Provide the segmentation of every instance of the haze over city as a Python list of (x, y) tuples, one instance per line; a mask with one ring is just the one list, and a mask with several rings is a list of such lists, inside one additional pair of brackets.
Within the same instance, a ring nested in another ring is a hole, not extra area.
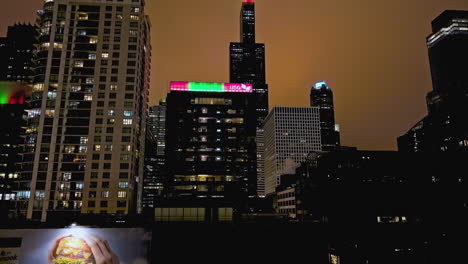
[[(341, 127), (342, 144), (370, 150), (396, 150), (396, 137), (404, 133), (426, 113), (425, 96), (432, 86), (425, 38), (431, 33), (430, 21), (445, 9), (468, 9), (468, 3), (462, 0), (428, 1), (419, 0), (375, 1), (368, 0), (352, 1), (340, 0), (328, 1), (292, 0), (288, 1), (272, 0), (256, 0), (256, 11), (257, 41), (266, 44), (266, 66), (271, 106), (307, 106), (310, 87), (316, 82), (325, 80), (335, 93), (335, 111), (337, 122)], [(152, 23), (152, 75), (150, 103), (155, 104), (167, 94), (170, 80), (225, 82), (229, 80), (228, 42), (239, 41), (239, 0), (205, 1), (184, 0), (174, 1), (149, 0), (147, 11)], [(41, 9), (42, 0), (16, 0), (3, 3), (4, 7), (0, 11), (0, 24), (5, 25), (26, 21), (34, 22), (36, 10)], [(0, 35), (5, 35), (6, 27), (1, 27)]]

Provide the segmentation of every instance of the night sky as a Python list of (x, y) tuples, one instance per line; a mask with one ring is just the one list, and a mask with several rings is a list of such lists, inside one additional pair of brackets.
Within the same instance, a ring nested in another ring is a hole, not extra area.
[[(270, 86), (270, 106), (307, 106), (309, 102), (309, 89), (317, 81), (326, 80), (334, 91), (337, 122), (341, 125), (342, 144), (366, 150), (396, 150), (396, 137), (402, 134), (426, 114), (425, 95), (432, 88), (425, 39), (431, 33), (430, 22), (445, 9), (468, 9), (468, 2), (464, 0), (268, 0), (256, 0), (257, 42), (266, 43), (267, 82)], [(151, 103), (154, 104), (167, 93), (169, 82), (173, 80), (190, 81), (229, 82), (229, 42), (239, 41), (239, 14), (242, 0), (147, 0), (147, 10), (152, 22), (152, 37), (153, 53)], [(43, 0), (3, 0), (0, 12), (0, 35), (4, 35), (7, 26), (16, 22), (34, 22), (35, 11), (41, 7)]]

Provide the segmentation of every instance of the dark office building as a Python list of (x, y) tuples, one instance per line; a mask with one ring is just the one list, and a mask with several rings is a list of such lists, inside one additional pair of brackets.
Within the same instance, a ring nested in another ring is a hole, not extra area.
[(266, 84), (265, 61), (265, 44), (255, 42), (255, 5), (253, 0), (246, 0), (242, 3), (242, 7), (240, 17), (240, 42), (234, 42), (230, 43), (230, 81), (233, 83), (247, 83), (253, 85), (254, 92), (257, 96), (257, 104), (256, 108), (257, 116), (257, 127), (261, 128), (263, 120), (265, 119), (268, 113), (268, 85)]
[(30, 83), (32, 80), (33, 57), (37, 42), (38, 31), (36, 27), (29, 24), (15, 24), (15, 25), (8, 27), (7, 36), (3, 38), (0, 38), (0, 80), (5, 81), (23, 82)]
[(11, 82), (0, 82), (0, 119), (2, 123), (0, 126), (0, 219), (6, 219), (8, 210), (10, 205), (10, 201), (15, 199), (15, 192), (12, 191), (14, 182), (18, 179), (18, 174), (19, 170), (18, 163), (20, 160), (20, 150), (24, 139), (20, 136), (24, 133), (22, 127), (24, 126), (23, 115), (26, 114), (24, 110), (24, 105), (27, 88), (26, 84)]
[(409, 152), (464, 151), (468, 150), (468, 99), (468, 75), (466, 71), (466, 61), (468, 61), (468, 11), (459, 11), (449, 10), (444, 12), (432, 22), (432, 34), (427, 38), (427, 42), (433, 86), (433, 91), (429, 92), (426, 99), (429, 114), (406, 133), (398, 139), (399, 150)]
[(324, 229), (328, 229), (331, 249), (330, 258), (341, 264), (356, 263), (448, 263), (452, 260), (464, 258), (463, 243), (457, 242), (468, 234), (465, 227), (468, 215), (466, 190), (468, 178), (459, 172), (464, 170), (467, 154), (459, 153), (406, 153), (387, 151), (338, 151), (314, 155), (297, 170), (293, 181), (290, 175), (285, 175), (283, 183), (277, 191), (280, 210), (303, 222), (322, 223)]
[(153, 208), (156, 197), (161, 195), (163, 188), (163, 180), (165, 173), (165, 149), (166, 141), (165, 137), (166, 133), (166, 100), (161, 100), (158, 106), (149, 107), (149, 113), (147, 123), (147, 133), (145, 145), (145, 162), (143, 192), (143, 200), (142, 204), (144, 208)]
[(250, 113), (255, 111), (255, 96), (252, 92), (252, 86), (248, 84), (238, 84), (171, 82), (171, 91), (167, 97), (166, 144), (166, 154), (169, 179), (167, 192), (176, 197), (216, 197), (239, 196), (256, 195), (256, 152), (255, 137), (256, 131), (255, 116)]
[(340, 135), (338, 127), (335, 123), (334, 102), (333, 93), (330, 87), (324, 82), (318, 82), (311, 88), (310, 99), (310, 105), (313, 107), (318, 107), (320, 110), (321, 141), (323, 151), (332, 151), (336, 149), (340, 144)]

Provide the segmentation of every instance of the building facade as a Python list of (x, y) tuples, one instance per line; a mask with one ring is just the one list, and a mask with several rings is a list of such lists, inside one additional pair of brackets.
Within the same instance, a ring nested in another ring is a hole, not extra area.
[(464, 227), (468, 217), (466, 198), (467, 177), (459, 172), (463, 170), (468, 156), (464, 153), (405, 153), (393, 151), (359, 151), (351, 149), (345, 149), (332, 152), (319, 153), (312, 159), (305, 161), (296, 171), (296, 179), (282, 186), (277, 193), (281, 202), (285, 200), (285, 193), (289, 192), (294, 199), (297, 220), (306, 223), (322, 223), (329, 233), (328, 238), (335, 257), (341, 259), (341, 263), (428, 263), (452, 261), (466, 259), (458, 240), (468, 235)]
[(426, 96), (428, 115), (404, 135), (398, 138), (399, 150), (407, 152), (429, 152), (452, 151), (468, 151), (468, 125), (466, 121), (468, 117), (468, 76), (465, 70), (465, 64), (468, 59), (468, 51), (466, 47), (468, 43), (468, 11), (446, 10), (432, 22), (432, 33), (427, 39), (427, 44), (432, 78), (433, 90)]
[(160, 196), (162, 193), (164, 185), (165, 170), (165, 166), (166, 122), (166, 110), (167, 106), (165, 100), (161, 100), (159, 105), (150, 107), (149, 110), (149, 114), (147, 124), (147, 136), (145, 150), (145, 174), (143, 188), (143, 207), (153, 208), (156, 197)]
[(16, 206), (14, 210), (28, 219), (42, 221), (58, 219), (71, 218), (81, 214), (106, 214), (125, 215), (140, 210), (143, 168), (143, 159), (149, 85), (150, 53), (150, 23), (144, 12), (145, 4), (143, 0), (96, 1), (92, 0), (69, 1), (65, 0), (45, 1), (38, 19), (40, 33), (32, 95), (28, 101), (28, 115), (21, 172), (15, 187), (16, 195)]
[(8, 212), (11, 207), (11, 201), (15, 199), (15, 194), (13, 188), (15, 182), (19, 176), (19, 169), (18, 164), (22, 157), (19, 155), (23, 140), (22, 136), (24, 123), (23, 117), (25, 114), (24, 108), (25, 97), (29, 87), (27, 83), (9, 82), (0, 82), (0, 120), (2, 120), (2, 124), (0, 127), (0, 217), (5, 220), (8, 216)]
[(293, 163), (299, 163), (305, 160), (310, 152), (322, 151), (321, 138), (320, 115), (320, 109), (316, 107), (274, 107), (266, 119), (264, 127), (265, 135), (265, 191), (266, 195), (274, 193), (279, 183), (280, 175), (284, 174)]
[(333, 96), (333, 92), (329, 86), (324, 82), (318, 82), (311, 88), (310, 97), (310, 105), (313, 107), (318, 107), (320, 110), (320, 116), (322, 151), (332, 151), (340, 146), (340, 137), (339, 128), (335, 121), (334, 100)]
[(166, 142), (166, 153), (168, 173), (167, 191), (174, 197), (201, 197), (252, 196), (256, 194), (256, 147), (255, 140), (256, 126), (255, 115), (250, 114), (255, 110), (255, 96), (252, 92), (252, 84), (238, 84), (171, 82), (171, 91), (167, 97)]

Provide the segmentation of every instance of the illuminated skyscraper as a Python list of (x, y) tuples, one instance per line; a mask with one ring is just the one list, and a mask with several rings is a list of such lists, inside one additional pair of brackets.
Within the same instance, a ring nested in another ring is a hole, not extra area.
[(468, 59), (468, 11), (446, 10), (432, 22), (432, 33), (427, 40), (433, 87), (433, 91), (429, 92), (426, 98), (428, 109), (428, 115), (403, 136), (398, 139), (399, 151), (418, 152), (457, 151), (468, 151), (468, 104), (468, 75), (466, 69), (466, 63)]
[(143, 0), (98, 1), (94, 0), (54, 0), (44, 1), (43, 10), (39, 11), (38, 23), (40, 32), (32, 94), (28, 101), (28, 115), (22, 169), (17, 185), (14, 210), (29, 219), (40, 221), (66, 219), (82, 214), (102, 214), (123, 215), (140, 210), (143, 168), (143, 160), (149, 84), (150, 54), (150, 23), (144, 13), (145, 4)]
[(252, 92), (252, 84), (231, 84), (215, 83), (171, 82), (171, 91), (167, 97), (166, 157), (169, 176), (168, 189), (175, 197), (202, 197), (221, 198), (231, 195), (242, 197), (252, 196), (256, 195), (256, 164), (255, 160), (256, 148), (255, 140), (256, 126), (255, 116), (250, 113), (255, 110), (255, 97)]
[(322, 151), (333, 151), (336, 147), (340, 146), (340, 136), (338, 126), (335, 122), (334, 103), (333, 93), (330, 87), (324, 82), (318, 82), (311, 88), (310, 99), (310, 105), (313, 107), (318, 107), (320, 110), (320, 121), (322, 141)]
[(242, 4), (240, 19), (240, 32), (241, 42), (232, 42), (230, 45), (230, 81), (233, 83), (247, 83), (253, 85), (254, 92), (257, 97), (257, 105), (256, 109), (257, 115), (257, 127), (261, 129), (263, 120), (265, 119), (268, 113), (268, 85), (266, 84), (265, 61), (265, 44), (255, 42), (255, 5), (253, 0), (245, 0)]
[(268, 92), (268, 86), (266, 82), (265, 57), (265, 45), (261, 43), (256, 43), (255, 33), (255, 4), (253, 0), (243, 0), (240, 16), (240, 42), (234, 42), (230, 43), (230, 81), (233, 83), (245, 83), (252, 84), (254, 92), (257, 98), (256, 112), (257, 134), (256, 138), (257, 144), (257, 163), (258, 195), (264, 196), (264, 154), (263, 129), (262, 131), (263, 122), (268, 114), (269, 107)]
[(161, 100), (159, 105), (150, 107), (149, 110), (149, 114), (147, 124), (147, 136), (145, 150), (145, 174), (143, 186), (143, 207), (147, 207), (151, 208), (154, 207), (155, 198), (162, 194), (164, 180), (163, 179), (165, 175), (165, 163), (166, 159), (165, 155), (166, 135), (166, 110), (167, 106), (165, 100)]

